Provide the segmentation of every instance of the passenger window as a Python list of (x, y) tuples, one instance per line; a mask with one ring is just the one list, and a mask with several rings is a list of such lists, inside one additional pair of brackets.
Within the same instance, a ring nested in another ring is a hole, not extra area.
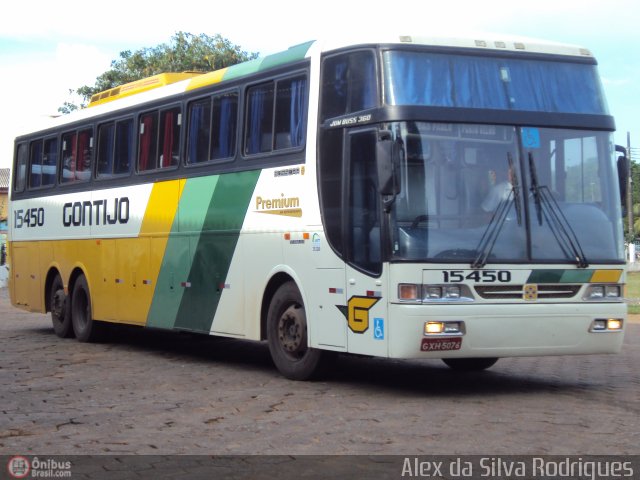
[(26, 184), (26, 175), (28, 159), (28, 149), (27, 144), (20, 144), (18, 146), (15, 173), (14, 188), (16, 192), (20, 192), (24, 191)]
[(143, 171), (152, 170), (157, 168), (157, 136), (158, 112), (151, 112), (141, 116), (139, 128), (139, 141), (138, 164), (138, 170)]
[(179, 108), (173, 108), (161, 112), (160, 121), (160, 133), (159, 138), (161, 147), (159, 160), (158, 164), (160, 169), (178, 165), (179, 161), (180, 142), (181, 113)]
[(188, 110), (189, 127), (187, 144), (187, 163), (193, 164), (209, 160), (209, 143), (211, 127), (211, 99), (207, 98), (193, 102), (189, 105)]
[(93, 131), (90, 129), (77, 132), (69, 132), (62, 135), (62, 166), (61, 183), (67, 183), (81, 181), (88, 181), (91, 177), (91, 161), (93, 154)]
[(203, 162), (210, 160), (219, 160), (233, 157), (235, 153), (235, 145), (237, 122), (237, 115), (238, 97), (237, 93), (227, 93), (210, 98), (199, 100), (189, 105), (189, 129), (187, 155), (187, 163), (191, 164)]
[(52, 139), (40, 140), (31, 143), (30, 156), (30, 178), (29, 187), (34, 188), (55, 185), (57, 165), (57, 138), (50, 138)]
[(274, 82), (253, 87), (248, 90), (247, 99), (247, 116), (245, 143), (245, 154), (254, 154), (304, 146), (306, 129), (307, 81), (305, 76), (296, 77), (280, 80), (275, 84), (275, 96), (274, 92)]
[(273, 125), (273, 114), (274, 82), (269, 83), (250, 88), (247, 94), (247, 115), (245, 147), (245, 154), (254, 154), (272, 151)]
[(129, 119), (122, 121), (101, 125), (98, 134), (97, 175), (100, 178), (107, 178), (130, 173), (131, 169), (133, 152), (133, 121)]
[(377, 87), (374, 56), (371, 51), (361, 51), (348, 54), (335, 56), (327, 58), (323, 64), (321, 102), (321, 115), (322, 121), (334, 117), (375, 107), (377, 103)]
[(132, 119), (127, 119), (116, 123), (116, 136), (115, 151), (114, 168), (113, 173), (117, 175), (122, 174), (129, 174), (131, 171), (133, 163), (133, 148), (134, 136), (133, 134), (134, 124)]
[(221, 159), (233, 157), (235, 154), (235, 146), (237, 122), (237, 117), (238, 97), (237, 93), (230, 93), (214, 97), (213, 102), (213, 118), (211, 146), (211, 159)]
[(103, 177), (112, 175), (113, 171), (114, 149), (115, 126), (114, 122), (109, 124), (101, 125), (98, 130), (97, 166), (97, 177)]
[(179, 106), (159, 112), (152, 112), (142, 115), (140, 120), (139, 139), (138, 170), (145, 171), (176, 166), (179, 160), (180, 142), (181, 113)]
[(306, 77), (299, 77), (297, 78), (284, 80), (278, 82), (276, 101), (276, 105), (275, 146), (275, 150), (303, 146), (305, 137), (306, 117)]

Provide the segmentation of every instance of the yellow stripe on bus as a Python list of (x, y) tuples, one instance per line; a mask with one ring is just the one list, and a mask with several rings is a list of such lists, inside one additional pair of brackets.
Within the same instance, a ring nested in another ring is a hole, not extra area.
[(593, 274), (591, 279), (591, 283), (615, 283), (619, 282), (620, 277), (622, 273), (622, 270), (596, 270)]
[(145, 324), (152, 301), (156, 283), (179, 202), (186, 180), (182, 179), (156, 183), (153, 187), (141, 227), (139, 238), (131, 240), (144, 245), (143, 249), (148, 250), (148, 269), (145, 273), (139, 272), (135, 280), (137, 287), (137, 299), (133, 299), (129, 304), (129, 322), (141, 325)]
[(228, 68), (228, 67), (201, 75), (192, 79), (187, 86), (185, 90), (188, 91), (200, 88), (206, 86), (215, 84), (221, 82)]

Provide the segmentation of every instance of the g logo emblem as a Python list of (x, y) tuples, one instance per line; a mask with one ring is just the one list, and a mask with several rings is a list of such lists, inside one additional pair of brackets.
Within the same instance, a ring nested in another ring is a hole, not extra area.
[(350, 298), (348, 305), (348, 327), (355, 333), (364, 333), (369, 327), (369, 311), (381, 298), (355, 296)]

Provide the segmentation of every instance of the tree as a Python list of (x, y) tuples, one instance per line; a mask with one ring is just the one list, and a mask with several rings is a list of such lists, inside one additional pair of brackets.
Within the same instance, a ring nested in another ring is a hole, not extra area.
[(62, 113), (67, 113), (85, 107), (92, 95), (117, 86), (161, 73), (192, 71), (206, 72), (215, 70), (256, 58), (259, 54), (246, 52), (218, 34), (212, 37), (205, 34), (196, 35), (180, 31), (173, 36), (169, 44), (164, 43), (154, 47), (146, 47), (134, 52), (129, 50), (120, 52), (118, 60), (112, 60), (111, 69), (98, 76), (93, 86), (84, 85), (74, 90), (70, 89), (70, 95), (75, 93), (81, 97), (82, 101), (80, 107), (72, 102), (66, 102), (57, 110)]

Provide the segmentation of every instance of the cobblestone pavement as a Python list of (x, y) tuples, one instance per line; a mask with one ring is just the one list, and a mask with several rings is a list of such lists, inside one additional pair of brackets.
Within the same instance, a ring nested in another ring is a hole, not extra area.
[(54, 336), (48, 316), (26, 313), (10, 307), (6, 289), (0, 289), (0, 455), (66, 454), (403, 454), (640, 454), (640, 323), (629, 323), (621, 355), (501, 359), (491, 370), (478, 374), (455, 374), (438, 361), (396, 361), (342, 356), (330, 377), (318, 382), (291, 382), (280, 376), (271, 362), (266, 345), (247, 342), (121, 327), (113, 330), (110, 341), (91, 345)]

